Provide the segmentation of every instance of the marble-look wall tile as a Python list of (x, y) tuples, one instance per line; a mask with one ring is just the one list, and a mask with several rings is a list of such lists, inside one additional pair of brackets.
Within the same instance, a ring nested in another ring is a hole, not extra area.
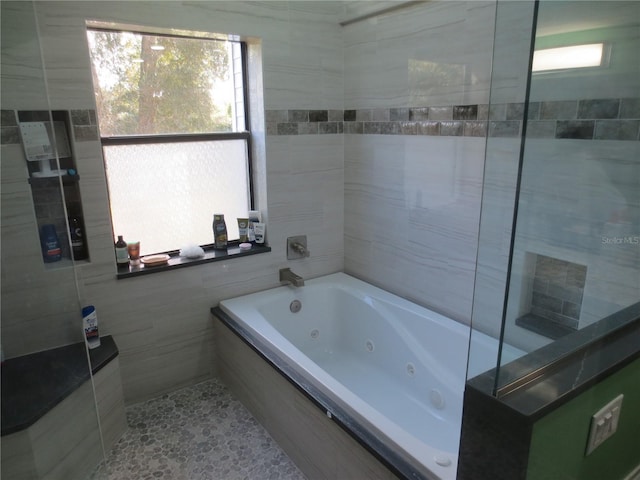
[[(87, 67), (89, 59), (86, 41), (78, 41), (76, 35), (83, 35), (85, 28), (84, 17), (121, 23), (164, 28), (170, 27), (199, 31), (210, 31), (259, 38), (262, 43), (264, 61), (263, 68), (266, 95), (264, 99), (266, 108), (311, 108), (321, 103), (324, 108), (341, 108), (343, 85), (340, 26), (336, 20), (341, 7), (335, 2), (313, 1), (298, 5), (293, 2), (203, 2), (180, 4), (172, 2), (155, 2), (151, 9), (148, 2), (127, 2), (127, 7), (115, 10), (106, 3), (94, 3), (44, 2), (38, 9), (45, 55), (52, 67), (50, 74), (56, 85), (49, 91), (55, 108), (87, 108), (93, 103), (90, 71)], [(55, 9), (58, 17), (67, 19), (62, 25), (49, 21), (49, 15)], [(168, 26), (167, 19), (173, 19)]]
[(408, 121), (410, 118), (410, 108), (390, 108), (389, 121)]
[(515, 121), (489, 121), (489, 135), (492, 137), (515, 137), (519, 136), (521, 127), (521, 122)]
[(557, 122), (556, 133), (556, 138), (583, 139), (589, 139), (593, 138), (595, 123), (594, 121), (586, 120), (570, 120), (568, 121), (561, 121)]
[(1, 112), (0, 135), (0, 145), (4, 145), (17, 144), (21, 143), (20, 133), (17, 122), (15, 110), (3, 110)]
[[(416, 107), (414, 108), (410, 108), (409, 119), (413, 121), (425, 121), (430, 119), (429, 111), (429, 107)], [(437, 117), (434, 112), (432, 120), (437, 120)]]
[(37, 110), (48, 109), (48, 103), (44, 72), (40, 52), (40, 44), (36, 35), (37, 26), (33, 2), (3, 2), (2, 7), (2, 88), (0, 92), (0, 103), (3, 109), (10, 109)]
[(418, 121), (417, 124), (417, 130), (418, 134), (439, 136), (441, 128), (441, 122), (433, 121)]
[(440, 134), (443, 136), (462, 136), (464, 131), (463, 128), (463, 122), (459, 121), (441, 121), (440, 124)]
[(603, 140), (636, 140), (640, 139), (639, 135), (640, 131), (640, 120), (596, 120), (595, 124), (594, 139)]
[(555, 138), (556, 125), (556, 121), (545, 121), (531, 120), (527, 122), (527, 127), (526, 133), (527, 137), (536, 138)]
[(485, 137), (487, 134), (487, 121), (465, 121), (464, 124), (464, 136)]
[(476, 120), (477, 116), (478, 106), (476, 105), (467, 105), (463, 106), (453, 106), (453, 120)]
[(344, 110), (343, 119), (346, 122), (355, 122), (357, 117), (356, 110)]
[[(319, 123), (315, 122), (302, 122), (297, 124), (297, 134), (301, 135), (314, 134), (318, 134), (319, 128)], [(293, 134), (292, 132), (287, 134)]]
[(513, 214), (516, 196), (516, 184), (518, 172), (518, 158), (520, 147), (520, 138), (490, 137), (487, 141), (482, 199), (481, 219), (480, 223), (472, 324), (474, 329), (498, 338), (501, 330), (502, 306), (506, 292), (507, 272), (509, 261)]
[(429, 107), (428, 120), (437, 120), (444, 121), (453, 120), (453, 107), (449, 106), (435, 107)]
[(620, 101), (620, 118), (624, 119), (633, 118), (640, 118), (640, 98), (622, 98)]
[[(600, 139), (623, 140), (636, 140), (638, 136), (638, 119), (609, 119), (615, 109), (616, 116), (622, 99), (603, 99), (592, 101), (587, 99), (577, 101), (582, 107), (582, 115), (602, 115), (603, 118), (564, 120), (567, 112), (554, 101), (552, 106), (546, 105), (545, 120), (538, 120), (540, 107), (539, 103), (532, 104), (530, 109), (523, 103), (465, 105), (349, 110), (330, 110), (333, 121), (327, 123), (321, 119), (329, 118), (329, 110), (311, 110), (267, 111), (267, 134), (272, 135), (318, 134), (333, 134), (337, 133), (358, 134), (464, 136), (479, 137), (519, 137), (524, 127), (525, 107), (527, 112), (526, 135), (532, 138), (579, 138), (585, 140)], [(347, 118), (346, 123), (360, 125), (345, 125), (339, 118)], [(627, 115), (633, 114), (633, 109), (628, 107)], [(554, 113), (561, 118), (551, 118)], [(595, 120), (595, 130), (590, 127)], [(569, 102), (573, 109), (574, 102)], [(287, 122), (291, 117), (294, 121)]]
[(577, 116), (577, 101), (546, 101), (540, 103), (540, 119), (575, 119)]
[(540, 111), (540, 103), (538, 102), (532, 102), (530, 101), (527, 105), (527, 119), (530, 120), (535, 120), (539, 119)]
[[(79, 301), (72, 270), (64, 270), (69, 277), (70, 297), (47, 295), (52, 283), (63, 284), (62, 274), (43, 270), (21, 144), (2, 146), (3, 278), (3, 349), (9, 357), (52, 346), (41, 342), (67, 343), (81, 340), (76, 322), (79, 303), (94, 303), (99, 314), (101, 334), (112, 334), (119, 347), (124, 396), (128, 404), (210, 377), (216, 368), (212, 326), (209, 311), (219, 300), (279, 285), (277, 269), (286, 264), (286, 236), (307, 234), (312, 257), (296, 262), (296, 273), (309, 278), (343, 270), (343, 136), (343, 123), (343, 79), (342, 34), (336, 18), (341, 6), (334, 2), (125, 2), (115, 9), (107, 2), (36, 2), (52, 109), (71, 110), (77, 127), (96, 126), (91, 114), (95, 107), (84, 21), (90, 19), (154, 27), (231, 33), (249, 37), (251, 70), (251, 92), (262, 92), (252, 103), (252, 129), (255, 134), (257, 206), (267, 221), (267, 238), (273, 249), (271, 253), (124, 280), (116, 280), (113, 247), (114, 240), (109, 217), (108, 199), (100, 141), (76, 129), (74, 151), (81, 176), (80, 186), (91, 261), (77, 267)], [(9, 6), (34, 8), (30, 3), (14, 4), (3, 6), (3, 109), (10, 85), (16, 89), (36, 74), (19, 67), (4, 70), (5, 13)], [(5, 103), (8, 109), (45, 109), (49, 106), (36, 104), (37, 90), (31, 87), (31, 99)], [(8, 147), (16, 157), (16, 164), (5, 162)], [(311, 118), (315, 127), (328, 135), (312, 135)], [(283, 128), (287, 136), (266, 136), (264, 132), (274, 134)], [(289, 117), (304, 116), (305, 126)], [(5, 73), (13, 75), (15, 82), (5, 81)], [(10, 249), (14, 259), (4, 262)], [(15, 274), (9, 283), (5, 275)], [(16, 24), (15, 36), (22, 31)], [(41, 335), (26, 335), (37, 330)]]
[[(560, 313), (564, 316), (576, 310), (581, 301), (578, 327), (582, 328), (637, 301), (637, 293), (640, 289), (640, 251), (637, 246), (622, 240), (633, 236), (634, 219), (640, 218), (640, 181), (635, 173), (638, 167), (637, 162), (628, 160), (640, 158), (640, 142), (585, 141), (578, 139), (530, 139), (526, 145), (518, 215), (523, 220), (518, 222), (514, 247), (512, 285), (507, 316), (509, 322), (521, 314), (526, 306), (528, 283), (531, 273), (527, 265), (527, 252), (533, 252), (574, 264), (584, 266), (584, 272), (572, 271), (570, 284), (562, 288), (562, 298), (568, 305), (562, 305)], [(532, 348), (520, 336), (521, 330), (509, 323), (506, 332), (508, 340), (525, 348)], [(583, 292), (580, 296), (573, 291), (583, 285)], [(555, 287), (553, 294), (557, 299), (559, 290)]]
[(402, 9), (369, 22), (360, 22), (344, 27), (345, 57), (345, 104), (359, 108), (387, 108), (390, 102), (395, 106), (465, 104), (487, 103), (490, 77), (490, 63), (495, 3), (483, 2), (429, 2)]
[(484, 139), (445, 137), (373, 137), (353, 136), (345, 138), (345, 265), (346, 271), (396, 293), (464, 322), (469, 322), (473, 281), (481, 186)]
[(590, 100), (582, 100), (578, 102), (578, 107), (577, 118), (582, 119), (613, 119), (618, 117), (620, 106), (620, 101), (617, 99), (592, 99)]
[(357, 122), (353, 121), (355, 122), (345, 122), (344, 125), (344, 133), (347, 134), (360, 134), (364, 133), (364, 131), (363, 122)]
[[(529, 67), (529, 61), (535, 1), (519, 1), (517, 2), (497, 2), (495, 6), (495, 19), (491, 29), (494, 33), (491, 81), (491, 104), (504, 105), (514, 102), (520, 103), (525, 101), (526, 96), (527, 74)], [(505, 117), (495, 118), (489, 118), (495, 120), (506, 120), (506, 110)]]

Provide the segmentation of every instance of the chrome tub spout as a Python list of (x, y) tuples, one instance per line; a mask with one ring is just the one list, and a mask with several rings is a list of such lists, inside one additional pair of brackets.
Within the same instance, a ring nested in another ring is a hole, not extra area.
[(280, 282), (290, 282), (293, 286), (298, 287), (304, 286), (304, 279), (300, 276), (291, 271), (290, 268), (283, 268), (279, 270), (279, 278)]

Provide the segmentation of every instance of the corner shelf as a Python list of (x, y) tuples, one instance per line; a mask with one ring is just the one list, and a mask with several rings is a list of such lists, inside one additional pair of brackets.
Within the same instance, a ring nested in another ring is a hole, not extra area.
[(45, 185), (50, 182), (54, 180), (61, 179), (64, 185), (73, 185), (79, 183), (80, 180), (80, 176), (76, 174), (77, 175), (65, 175), (50, 177), (29, 177), (28, 182), (31, 185)]

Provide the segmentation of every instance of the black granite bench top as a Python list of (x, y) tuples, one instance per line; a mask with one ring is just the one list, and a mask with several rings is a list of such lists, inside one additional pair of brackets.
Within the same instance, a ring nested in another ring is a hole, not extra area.
[[(1, 435), (7, 435), (27, 428), (32, 425), (89, 379), (90, 375), (87, 363), (85, 343), (82, 342), (6, 360), (1, 367)], [(92, 373), (96, 373), (118, 355), (118, 350), (112, 336), (102, 336), (101, 346), (89, 351)]]

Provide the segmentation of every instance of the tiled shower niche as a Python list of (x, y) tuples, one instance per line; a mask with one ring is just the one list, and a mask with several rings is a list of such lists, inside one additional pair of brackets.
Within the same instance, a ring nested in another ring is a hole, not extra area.
[[(39, 232), (43, 225), (54, 225), (59, 241), (63, 260), (88, 260), (88, 248), (85, 235), (83, 251), (72, 252), (69, 236), (67, 217), (75, 217), (79, 223), (80, 231), (84, 232), (82, 205), (79, 188), (79, 177), (74, 156), (74, 141), (78, 140), (79, 123), (87, 123), (80, 114), (85, 111), (69, 111), (63, 110), (51, 111), (2, 110), (2, 145), (20, 144), (26, 149), (20, 132), (21, 124), (39, 123), (47, 126), (47, 130), (51, 129), (50, 120), (54, 122), (55, 133), (48, 131), (50, 143), (54, 134), (59, 156), (58, 164), (54, 159), (49, 160), (49, 166), (53, 172), (60, 169), (62, 173), (41, 176), (37, 174), (43, 167), (39, 161), (27, 161), (24, 155), (27, 168), (37, 227)], [(68, 266), (67, 261), (49, 263), (46, 268), (56, 268)]]
[(539, 254), (528, 253), (533, 264), (533, 275), (531, 286), (529, 312), (517, 319), (516, 324), (540, 334), (554, 339), (578, 329), (581, 308), (586, 279), (587, 267), (579, 264)]

